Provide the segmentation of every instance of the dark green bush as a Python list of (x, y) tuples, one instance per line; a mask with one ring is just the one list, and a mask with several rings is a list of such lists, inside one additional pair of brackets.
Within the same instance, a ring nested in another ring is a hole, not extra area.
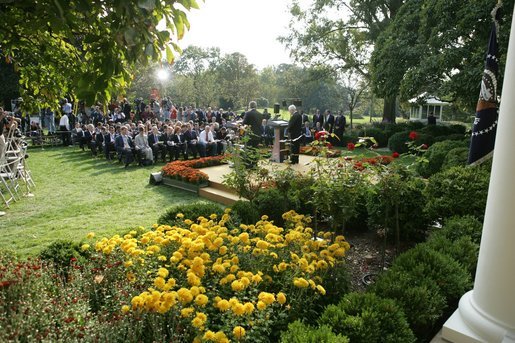
[(426, 188), (423, 192), (427, 200), (425, 210), (431, 220), (437, 221), (455, 216), (471, 215), (477, 217), (482, 221), (486, 204), (490, 174), (486, 167), (455, 167), (445, 170), (430, 177)]
[(396, 214), (395, 203), (397, 203), (397, 209), (400, 231), (400, 239), (404, 240), (421, 241), (425, 239), (427, 229), (430, 223), (424, 211), (426, 200), (423, 194), (425, 184), (420, 178), (403, 178), (397, 174), (393, 174), (388, 177), (383, 177), (379, 182), (372, 186), (367, 200), (368, 222), (369, 227), (384, 227), (388, 228), (388, 236), (394, 236), (396, 228)]
[(440, 290), (440, 292), (445, 298), (448, 304), (453, 304), (467, 291), (471, 288), (472, 284), (470, 276), (465, 269), (450, 257), (437, 252), (424, 244), (420, 244), (396, 258), (391, 270), (396, 271), (402, 271), (408, 273), (411, 278), (419, 280), (426, 279), (434, 281)]
[(445, 125), (428, 125), (423, 128), (420, 131), (424, 133), (428, 134), (434, 137), (445, 136), (449, 135), (455, 132), (449, 127)]
[(434, 281), (428, 278), (417, 278), (404, 271), (396, 270), (390, 270), (387, 272), (383, 273), (369, 290), (381, 297), (393, 299), (404, 312), (411, 329), (419, 337), (424, 336), (425, 333), (430, 332), (444, 312), (447, 307), (445, 298)]
[(353, 134), (345, 133), (344, 133), (341, 138), (339, 142), (337, 144), (341, 146), (346, 147), (347, 145), (347, 143), (357, 143), (358, 139), (358, 136)]
[(288, 200), (292, 207), (297, 213), (309, 215), (313, 214), (314, 209), (312, 204), (307, 200), (311, 198), (312, 194), (312, 188), (311, 188), (314, 184), (314, 180), (311, 176), (305, 175), (297, 175), (292, 181), (291, 179), (290, 188), (286, 192)]
[(462, 237), (467, 236), (471, 238), (472, 242), (473, 242), (479, 246), (481, 238), (482, 232), (482, 223), (475, 217), (471, 215), (464, 216), (457, 216), (449, 218), (445, 221), (442, 228), (435, 231), (432, 235), (442, 235), (451, 240), (452, 241), (456, 241)]
[(447, 154), (443, 162), (441, 170), (445, 170), (456, 166), (466, 166), (468, 162), (469, 148), (467, 147), (456, 147), (458, 148), (451, 149)]
[(362, 191), (359, 195), (356, 200), (356, 205), (357, 215), (349, 220), (346, 224), (347, 228), (352, 231), (364, 231), (368, 230), (368, 218), (367, 203), (369, 188), (363, 186)]
[(288, 325), (288, 330), (282, 333), (281, 338), (281, 343), (348, 343), (350, 340), (346, 337), (341, 335), (337, 335), (332, 332), (330, 327), (326, 326), (321, 326), (318, 328), (313, 328), (298, 321), (296, 321)]
[(319, 324), (331, 327), (333, 332), (337, 334), (344, 334), (349, 338), (351, 342), (363, 343), (386, 342), (414, 342), (415, 338), (406, 321), (405, 315), (399, 307), (395, 304), (393, 300), (381, 298), (372, 293), (350, 293), (343, 297), (338, 305), (329, 305), (319, 319)]
[(417, 171), (421, 176), (426, 178), (440, 171), (444, 162), (445, 158), (449, 151), (455, 148), (463, 148), (464, 146), (463, 141), (453, 141), (445, 140), (447, 141), (438, 142), (429, 147), (427, 151), (424, 153), (424, 157), (429, 161), (427, 162), (419, 162), (417, 165)]
[(282, 226), (284, 222), (282, 216), (282, 214), (288, 211), (290, 206), (287, 199), (285, 194), (276, 189), (263, 189), (258, 191), (258, 192), (252, 201), (254, 205), (258, 208), (259, 213), (262, 215), (268, 215), (269, 220), (273, 220), (276, 225)]
[(365, 128), (359, 132), (359, 136), (362, 137), (373, 137), (376, 141), (380, 148), (381, 147), (386, 147), (388, 143), (388, 137), (386, 133), (382, 130), (378, 128), (372, 127), (367, 127)]
[(394, 123), (384, 123), (380, 122), (382, 123), (374, 123), (373, 122), (372, 127), (377, 128), (381, 130), (387, 135), (387, 139), (389, 139), (394, 133), (405, 131), (410, 129), (406, 123), (392, 124)]
[[(408, 147), (406, 143), (410, 140), (409, 135), (411, 131), (404, 131), (393, 134), (389, 139), (388, 142), (388, 147), (391, 151), (400, 153), (404, 153), (408, 152)], [(429, 147), (433, 142), (434, 138), (432, 136), (418, 132), (418, 137), (414, 144), (418, 145), (427, 144)]]
[(249, 201), (239, 200), (230, 206), (232, 210), (231, 215), (234, 216), (236, 222), (244, 224), (255, 224), (260, 218), (260, 214), (257, 208), (254, 204)]
[(455, 134), (459, 134), (464, 135), (467, 129), (466, 126), (459, 124), (453, 124), (449, 126), (450, 130)]
[[(434, 140), (435, 144), (436, 142), (449, 141), (447, 140), (456, 141), (463, 141), (466, 139), (466, 136), (462, 134), (450, 134), (450, 135), (435, 137)], [(467, 144), (464, 142), (464, 145), (468, 146), (470, 144)]]
[(40, 252), (39, 257), (43, 260), (50, 262), (59, 269), (70, 267), (73, 258), (78, 260), (90, 255), (87, 251), (82, 251), (81, 247), (83, 243), (79, 243), (66, 240), (59, 240), (52, 243), (47, 247)]
[(405, 125), (408, 130), (413, 130), (418, 131), (423, 129), (426, 125), (423, 121), (409, 121), (403, 124), (397, 124), (400, 126)]
[(473, 242), (470, 236), (464, 236), (453, 241), (443, 235), (437, 234), (433, 234), (425, 244), (432, 249), (440, 253), (448, 256), (452, 258), (465, 268), (472, 276), (474, 276), (478, 261), (479, 245)]
[[(201, 202), (195, 202), (197, 203), (175, 205), (166, 210), (166, 212), (158, 219), (158, 223), (161, 224), (173, 226), (182, 223), (184, 219), (189, 219), (193, 221), (196, 221), (198, 217), (202, 216), (208, 219), (211, 214), (217, 214), (219, 219), (224, 213), (224, 209), (219, 205), (213, 203)], [(177, 218), (177, 214), (181, 213), (184, 215), (183, 219)]]

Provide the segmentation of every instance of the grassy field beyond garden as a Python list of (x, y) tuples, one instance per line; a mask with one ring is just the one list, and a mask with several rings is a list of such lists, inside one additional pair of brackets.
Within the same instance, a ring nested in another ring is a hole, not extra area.
[(83, 152), (76, 148), (64, 148), (30, 149), (28, 162), (37, 187), (34, 191), (35, 198), (24, 198), (6, 210), (7, 214), (0, 218), (0, 248), (12, 248), (22, 255), (36, 254), (55, 240), (64, 239), (79, 241), (89, 232), (93, 231), (100, 235), (123, 234), (126, 229), (141, 226), (153, 225), (168, 206), (180, 203), (189, 203), (199, 199), (194, 194), (160, 186), (149, 186), (149, 172), (160, 170), (162, 164), (145, 168), (132, 166), (125, 170), (121, 164), (106, 162), (104, 158), (92, 158), (90, 152)]

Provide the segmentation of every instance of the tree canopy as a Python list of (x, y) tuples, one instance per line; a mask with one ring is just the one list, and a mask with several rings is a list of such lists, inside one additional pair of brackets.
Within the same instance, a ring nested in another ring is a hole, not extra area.
[(3, 1), (0, 5), (0, 55), (8, 63), (13, 65), (20, 78), (21, 92), (26, 104), (50, 105), (65, 95), (71, 95), (91, 103), (95, 100), (108, 100), (112, 94), (117, 93), (128, 85), (132, 78), (133, 67), (138, 62), (144, 65), (151, 61), (160, 61), (163, 54), (170, 63), (174, 60), (174, 51), (180, 51), (179, 47), (170, 40), (173, 36), (180, 40), (189, 26), (186, 11), (198, 7), (196, 0), (145, 0), (131, 1), (109, 0), (96, 1), (92, 0), (44, 0), (40, 1), (20, 0), (18, 1)]

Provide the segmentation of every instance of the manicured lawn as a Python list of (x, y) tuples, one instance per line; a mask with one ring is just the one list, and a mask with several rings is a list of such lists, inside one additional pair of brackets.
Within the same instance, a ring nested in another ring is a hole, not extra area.
[(25, 256), (35, 254), (55, 240), (64, 239), (79, 241), (90, 231), (96, 232), (98, 236), (110, 235), (118, 233), (123, 234), (127, 229), (139, 226), (150, 227), (169, 206), (181, 203), (189, 203), (199, 199), (195, 194), (177, 190), (164, 186), (149, 186), (149, 176), (152, 171), (159, 171), (163, 164), (146, 167), (130, 166), (127, 170), (120, 164), (106, 162), (104, 158), (92, 158), (90, 152), (83, 152), (76, 148), (68, 148), (47, 148), (43, 151), (36, 149), (30, 149), (28, 162), (37, 187), (33, 192), (36, 196), (32, 198), (24, 198), (6, 210), (7, 214), (0, 218), (0, 248), (10, 248)]

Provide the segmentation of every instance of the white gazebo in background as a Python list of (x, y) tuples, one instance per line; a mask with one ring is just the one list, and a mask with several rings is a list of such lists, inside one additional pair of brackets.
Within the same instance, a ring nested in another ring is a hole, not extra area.
[[(416, 121), (427, 120), (428, 115), (432, 112), (436, 116), (437, 121), (445, 121), (446, 115), (447, 113), (446, 108), (450, 108), (451, 103), (440, 100), (433, 96), (425, 94), (423, 94), (418, 97), (409, 100), (410, 108), (409, 117), (411, 121)], [(451, 119), (447, 117), (448, 120)]]

